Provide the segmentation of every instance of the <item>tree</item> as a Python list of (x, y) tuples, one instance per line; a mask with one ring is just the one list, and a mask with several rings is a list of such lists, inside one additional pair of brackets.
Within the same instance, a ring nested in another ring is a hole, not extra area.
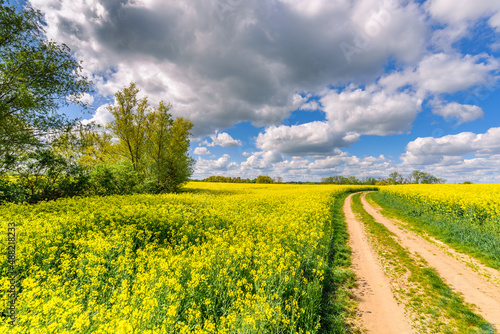
[(383, 186), (391, 184), (387, 181), (385, 180), (381, 180), (379, 181), (378, 181), (374, 184), (378, 186)]
[(259, 175), (256, 180), (256, 183), (265, 183), (270, 184), (274, 182), (272, 178), (269, 176), (267, 176)]
[(397, 172), (393, 172), (389, 174), (389, 178), (387, 180), (389, 184), (393, 185), (398, 184), (402, 184), (404, 183), (404, 179), (403, 175)]
[(114, 120), (108, 124), (108, 128), (119, 140), (119, 153), (124, 157), (129, 159), (132, 164), (134, 171), (139, 172), (143, 170), (143, 163), (146, 156), (147, 127), (148, 123), (147, 109), (149, 105), (146, 97), (139, 99), (137, 97), (139, 90), (133, 82), (127, 87), (115, 94), (115, 105), (107, 106), (110, 113), (114, 116)]
[(44, 143), (41, 139), (48, 133), (68, 129), (75, 124), (76, 120), (72, 120), (56, 112), (61, 106), (73, 103), (86, 106), (81, 99), (84, 94), (91, 92), (91, 82), (83, 75), (80, 63), (75, 60), (66, 45), (47, 40), (44, 33), (42, 16), (40, 12), (29, 7), (19, 10), (12, 6), (8, 6), (4, 0), (0, 0), (0, 172), (11, 166), (15, 165), (16, 159), (20, 152), (42, 146)]
[(430, 174), (422, 171), (414, 170), (408, 177), (409, 183), (418, 184), (435, 184), (444, 183), (447, 181), (444, 179), (438, 178), (433, 175)]
[(139, 90), (133, 82), (129, 86), (115, 94), (116, 104), (108, 108), (115, 118), (108, 126), (108, 130), (118, 139), (117, 148), (122, 157), (130, 162), (140, 181), (145, 183), (149, 182), (152, 188), (147, 191), (162, 192), (169, 192), (178, 191), (180, 186), (189, 179), (193, 171), (194, 160), (188, 155), (190, 130), (194, 127), (190, 120), (180, 117), (173, 119), (169, 111), (171, 106), (161, 101), (156, 109), (149, 105), (147, 97), (140, 99), (138, 97)]
[(187, 153), (190, 144), (189, 137), (193, 125), (191, 121), (185, 118), (179, 117), (174, 120), (170, 129), (166, 129), (169, 133), (166, 138), (170, 137), (169, 141), (160, 141), (158, 137), (152, 137), (151, 140), (158, 143), (157, 145), (166, 144), (166, 154), (162, 155), (159, 160), (155, 161), (155, 171), (154, 175), (156, 184), (156, 188), (158, 192), (175, 192), (179, 190), (180, 185), (188, 181), (193, 172), (193, 166), (195, 162)]
[(367, 185), (375, 185), (377, 183), (377, 179), (372, 177), (367, 177), (363, 178), (361, 182), (360, 183), (360, 184)]
[(100, 129), (93, 129), (89, 127), (83, 127), (79, 129), (77, 136), (78, 139), (75, 151), (77, 151), (79, 163), (85, 168), (90, 170), (101, 164), (114, 164), (118, 163), (120, 159), (120, 155), (116, 153), (116, 148), (112, 141), (112, 135), (109, 133), (104, 131), (100, 131)]

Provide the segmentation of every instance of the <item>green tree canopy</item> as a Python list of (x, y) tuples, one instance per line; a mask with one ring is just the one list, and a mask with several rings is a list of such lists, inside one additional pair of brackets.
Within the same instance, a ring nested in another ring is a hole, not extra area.
[(269, 176), (259, 175), (256, 180), (256, 183), (265, 183), (269, 184), (274, 183), (274, 180)]
[(71, 126), (76, 122), (56, 112), (60, 107), (72, 103), (86, 105), (80, 101), (83, 94), (91, 92), (91, 83), (82, 73), (82, 69), (80, 63), (76, 61), (66, 45), (47, 40), (43, 28), (43, 19), (40, 12), (30, 7), (19, 9), (8, 5), (4, 0), (0, 0), (0, 171), (11, 160), (15, 157), (17, 152), (38, 143), (40, 137), (46, 135), (50, 131), (56, 131)]
[(154, 192), (168, 192), (177, 191), (182, 183), (187, 182), (193, 171), (194, 160), (188, 155), (190, 130), (194, 127), (190, 120), (180, 117), (173, 119), (169, 111), (171, 106), (161, 101), (158, 107), (154, 108), (149, 105), (147, 97), (140, 99), (138, 97), (139, 90), (133, 82), (129, 86), (115, 94), (115, 105), (108, 107), (115, 119), (107, 125), (112, 135), (118, 139), (116, 149), (123, 158), (130, 162), (134, 170), (142, 179), (151, 184)]

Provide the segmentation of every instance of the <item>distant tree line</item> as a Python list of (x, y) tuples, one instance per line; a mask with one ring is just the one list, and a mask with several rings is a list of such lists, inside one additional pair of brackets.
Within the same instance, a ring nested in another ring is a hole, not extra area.
[(321, 183), (326, 184), (352, 185), (374, 185), (380, 180), (372, 177), (367, 177), (360, 179), (359, 179), (354, 176), (345, 177), (340, 175), (336, 175), (338, 176), (325, 177), (321, 179)]
[(322, 178), (321, 183), (328, 184), (351, 185), (386, 185), (409, 184), (436, 184), (445, 183), (446, 179), (438, 178), (428, 173), (421, 171), (415, 170), (405, 177), (404, 175), (398, 172), (393, 172), (386, 178), (379, 178), (367, 177), (362, 179), (358, 179), (354, 176), (345, 177), (340, 175)]
[[(445, 179), (438, 178), (426, 172), (416, 170), (405, 177), (404, 175), (398, 172), (393, 172), (386, 178), (365, 177), (360, 179), (354, 176), (350, 176), (346, 177), (341, 175), (327, 177), (323, 177), (319, 183), (326, 184), (351, 185), (385, 185), (408, 184), (433, 184), (446, 183)], [(269, 176), (261, 175), (253, 179), (237, 177), (222, 176), (211, 176), (202, 180), (202, 182), (242, 183), (269, 183), (306, 184), (316, 184), (319, 182), (301, 182), (293, 181), (283, 182), (283, 178), (279, 176), (273, 178)], [(194, 181), (199, 181), (201, 180), (191, 180)]]
[[(210, 182), (231, 183), (264, 183), (268, 184), (277, 183), (283, 183), (282, 178), (280, 177), (273, 178), (269, 176), (259, 175), (258, 177), (253, 179), (237, 177), (215, 176), (211, 176), (200, 181), (203, 182)], [(197, 180), (191, 180), (194, 181), (199, 181)]]

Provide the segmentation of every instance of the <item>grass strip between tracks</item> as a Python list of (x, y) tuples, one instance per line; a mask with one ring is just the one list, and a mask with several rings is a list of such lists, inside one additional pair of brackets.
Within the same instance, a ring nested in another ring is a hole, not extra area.
[(425, 237), (428, 234), (433, 236), (460, 252), (467, 254), (476, 258), (486, 265), (496, 269), (500, 270), (500, 241), (497, 236), (488, 231), (481, 230), (456, 221), (454, 216), (439, 216), (421, 212), (415, 209), (412, 205), (386, 193), (377, 192), (371, 193), (366, 197), (371, 199), (384, 210), (383, 212), (385, 216), (406, 222), (413, 231)]
[(394, 294), (399, 303), (405, 304), (405, 311), (410, 315), (417, 330), (426, 333), (494, 333), (491, 325), (479, 315), (475, 314), (459, 295), (452, 291), (450, 287), (444, 283), (434, 268), (429, 267), (427, 263), (420, 256), (412, 254), (398, 243), (396, 236), (381, 224), (377, 223), (364, 209), (360, 200), (360, 195), (354, 195), (352, 205), (353, 210), (364, 223), (369, 238), (383, 264), (384, 271), (391, 281)]

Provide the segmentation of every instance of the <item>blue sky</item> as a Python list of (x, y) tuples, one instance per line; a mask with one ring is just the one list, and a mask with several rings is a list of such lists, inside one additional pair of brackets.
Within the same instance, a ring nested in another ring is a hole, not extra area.
[(395, 170), (406, 175), (417, 168), (454, 182), (500, 182), (500, 2), (496, 0), (430, 0), (426, 1), (388, 0), (193, 0), (189, 1), (149, 0), (31, 0), (30, 4), (45, 13), (48, 37), (69, 46), (95, 84), (96, 94), (85, 97), (95, 108), (93, 114), (81, 114), (73, 108), (67, 109), (69, 113), (104, 124), (112, 119), (106, 107), (114, 102), (113, 94), (134, 80), (153, 105), (162, 100), (172, 103), (174, 116), (190, 117), (194, 124), (190, 153), (197, 161), (193, 177), (200, 179), (213, 175), (252, 177), (260, 175), (281, 176), (284, 180), (317, 181), (326, 176), (341, 175), (384, 177)]

